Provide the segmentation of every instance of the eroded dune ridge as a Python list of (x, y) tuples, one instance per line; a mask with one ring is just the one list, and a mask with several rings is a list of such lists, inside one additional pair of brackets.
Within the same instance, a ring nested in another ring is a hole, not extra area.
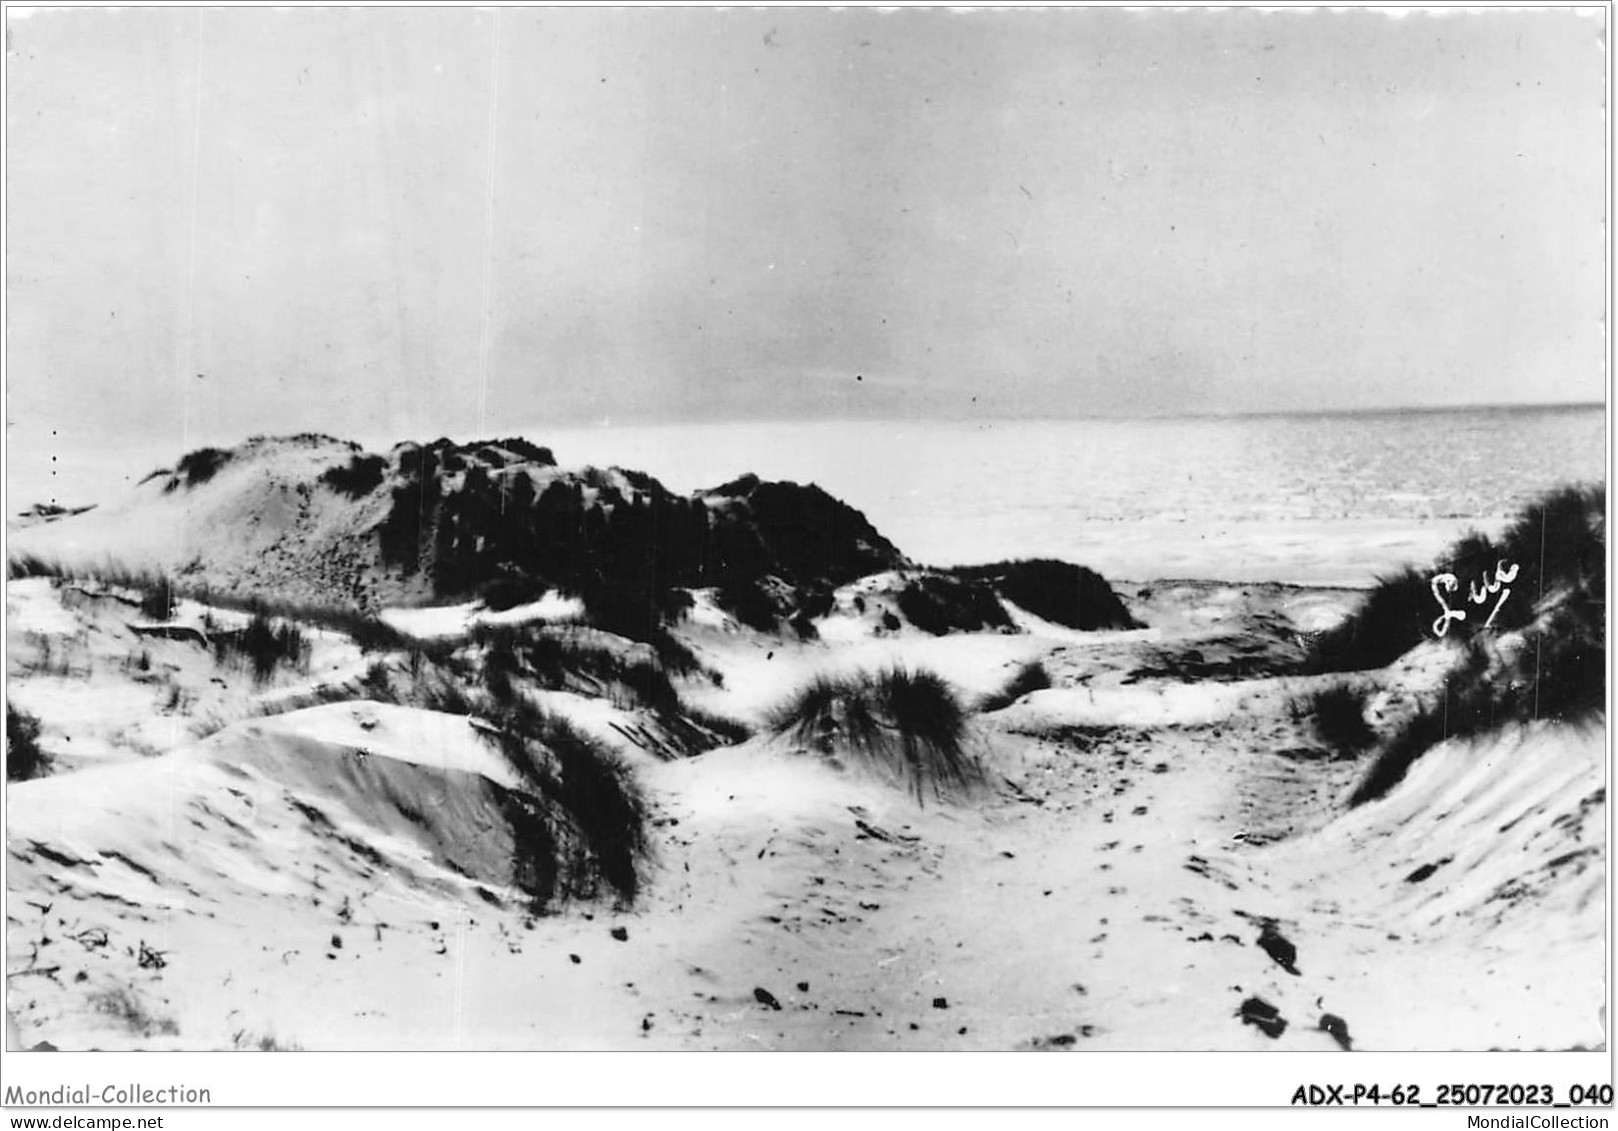
[[(525, 440), (399, 446), (382, 455), (308, 435), (192, 453), (117, 502), (79, 513), (37, 513), (12, 529), (7, 591), (8, 1031), (22, 1047), (333, 1049), (1438, 1049), (1602, 1047), (1605, 1037), (1604, 492), (1568, 490), (1539, 501), (1497, 542), (1469, 539), (1429, 569), (1362, 591), (1201, 582), (1111, 583), (1078, 565), (1042, 560), (933, 571), (910, 561), (854, 509), (813, 487), (746, 478), (685, 497), (632, 470), (559, 468), (552, 453)], [(1482, 612), (1437, 634), (1434, 574), (1476, 580), (1492, 608), (1513, 565), (1517, 584), (1486, 629)]]

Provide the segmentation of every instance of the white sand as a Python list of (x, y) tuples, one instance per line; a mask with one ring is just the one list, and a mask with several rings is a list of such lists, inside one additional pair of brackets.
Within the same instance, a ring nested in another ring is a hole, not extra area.
[(573, 622), (584, 618), (584, 605), (578, 598), (565, 596), (552, 589), (536, 601), (501, 610), (489, 610), (480, 602), (410, 608), (389, 608), (381, 611), (380, 618), (395, 629), (417, 638), (438, 639), (464, 636), (479, 625), (495, 625), (514, 626), (539, 622)]

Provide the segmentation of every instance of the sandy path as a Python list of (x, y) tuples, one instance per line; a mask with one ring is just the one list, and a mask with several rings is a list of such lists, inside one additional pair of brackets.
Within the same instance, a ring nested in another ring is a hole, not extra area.
[[(1239, 812), (1286, 809), (1302, 825), (1330, 799), (1309, 793), (1227, 727), (1216, 740), (1209, 729), (1126, 733), (1080, 753), (1068, 744), (1022, 739), (1029, 762), (1022, 801), (1001, 796), (967, 809), (919, 808), (895, 799), (876, 826), (894, 840), (862, 836), (832, 781), (816, 807), (757, 815), (688, 814), (679, 846), (702, 881), (683, 886), (674, 908), (650, 908), (636, 928), (649, 948), (687, 956), (702, 969), (669, 995), (642, 994), (653, 1046), (882, 1049), (1058, 1047), (1136, 1049), (1338, 1048), (1320, 1019), (1339, 1015), (1360, 1047), (1542, 1047), (1601, 1037), (1592, 1011), (1576, 1007), (1600, 983), (1600, 914), (1558, 944), (1559, 964), (1522, 945), (1522, 922), (1490, 933), (1466, 915), (1427, 934), (1409, 919), (1404, 889), (1379, 874), (1412, 867), (1422, 856), (1368, 847), (1357, 861), (1312, 832), (1262, 848), (1235, 842)], [(1277, 1039), (1241, 1022), (1237, 1011), (1252, 996), (1274, 1004), (1290, 1025)], [(1257, 945), (1266, 919), (1297, 949), (1294, 975)], [(1524, 798), (1522, 809), (1551, 818), (1541, 799)], [(754, 1001), (753, 987), (766, 989), (783, 1009)], [(639, 986), (668, 984), (648, 969)]]

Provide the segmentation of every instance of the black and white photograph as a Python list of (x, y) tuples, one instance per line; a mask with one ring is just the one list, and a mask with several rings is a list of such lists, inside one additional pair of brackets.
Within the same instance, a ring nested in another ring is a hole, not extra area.
[[(1608, 1049), (1607, 546), (1608, 8), (196, 7), (7, 7), (5, 65), (5, 1013), (12, 1060), (37, 1052), (1308, 1052), (1311, 1081), (1348, 1053), (1603, 1052)], [(1584, 1094), (1514, 1076), (1498, 1104), (1611, 1104), (1610, 1074)]]

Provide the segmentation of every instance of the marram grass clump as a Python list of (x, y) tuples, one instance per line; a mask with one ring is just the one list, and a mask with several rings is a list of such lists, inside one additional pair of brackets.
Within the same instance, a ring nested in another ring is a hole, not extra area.
[[(1515, 631), (1537, 632), (1549, 602), (1579, 605), (1571, 614), (1594, 623), (1604, 621), (1606, 490), (1599, 486), (1557, 488), (1527, 503), (1497, 540), (1473, 532), (1452, 545), (1426, 570), (1409, 568), (1381, 577), (1350, 616), (1312, 641), (1305, 670), (1312, 673), (1366, 670), (1382, 668), (1424, 641), (1435, 639), (1446, 608), (1455, 610), (1444, 625), (1443, 640), (1453, 647)], [(1473, 591), (1486, 598), (1480, 604), (1469, 598)]]
[(41, 728), (39, 719), (25, 711), (17, 710), (8, 700), (6, 706), (6, 777), (8, 781), (25, 781), (46, 776), (52, 768), (52, 757), (39, 746), (38, 739)]
[(1345, 755), (1354, 755), (1370, 747), (1376, 740), (1376, 733), (1365, 718), (1365, 693), (1352, 684), (1332, 684), (1294, 702), (1295, 717), (1308, 720), (1316, 738), (1331, 751)]
[[(1560, 488), (1528, 504), (1498, 540), (1473, 534), (1457, 543), (1436, 564), (1436, 569), (1465, 579), (1456, 584), (1468, 618), (1449, 622), (1443, 641), (1457, 651), (1439, 695), (1375, 747), (1365, 773), (1349, 800), (1352, 805), (1374, 800), (1392, 790), (1426, 751), (1446, 740), (1483, 736), (1517, 724), (1542, 721), (1571, 726), (1590, 725), (1605, 714), (1606, 636), (1605, 488)], [(1417, 606), (1419, 574), (1406, 573), (1397, 597), (1386, 587), (1373, 593), (1357, 615), (1317, 643), (1313, 660), (1323, 669), (1378, 666), (1431, 635), (1440, 609), (1427, 578), (1426, 605)], [(1491, 611), (1467, 601), (1468, 585), (1509, 573), (1511, 592)]]
[(982, 780), (982, 769), (966, 749), (967, 712), (950, 685), (935, 673), (895, 666), (880, 671), (818, 676), (769, 715), (769, 729), (827, 756), (843, 756), (906, 784), (921, 802), (928, 792), (941, 799), (967, 791)]

